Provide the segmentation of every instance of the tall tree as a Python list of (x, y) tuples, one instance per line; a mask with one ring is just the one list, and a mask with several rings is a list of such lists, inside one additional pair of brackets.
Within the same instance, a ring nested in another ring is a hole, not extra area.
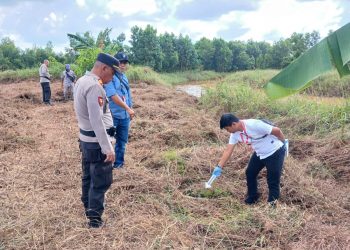
[(229, 69), (234, 71), (239, 70), (245, 70), (250, 69), (254, 67), (254, 58), (249, 56), (246, 51), (247, 47), (247, 46), (244, 42), (240, 41), (232, 41), (228, 43), (228, 45), (232, 53), (231, 65), (231, 69)]
[(227, 43), (227, 42), (222, 39), (218, 39), (214, 38), (213, 40), (214, 54), (213, 62), (215, 71), (222, 72), (226, 72), (230, 70), (231, 69), (232, 53)]
[(1, 55), (2, 61), (1, 59), (0, 69), (3, 70), (14, 69), (12, 70), (23, 68), (23, 63), (20, 57), (21, 53), (21, 50), (15, 46), (14, 41), (7, 37), (6, 37), (1, 40), (0, 47)]
[(248, 40), (247, 45), (246, 52), (250, 58), (251, 57), (254, 61), (254, 68), (257, 68), (258, 66), (258, 59), (261, 54), (260, 48), (258, 42), (254, 42), (253, 40)]
[(178, 66), (179, 60), (179, 56), (177, 51), (176, 50), (176, 39), (177, 39), (174, 34), (165, 33), (164, 35), (160, 35), (159, 39), (160, 43), (160, 45), (164, 59), (162, 65), (162, 71), (164, 71), (171, 72), (176, 70)]
[(215, 50), (212, 41), (204, 37), (195, 43), (195, 48), (197, 52), (200, 65), (202, 65), (203, 69), (206, 70), (214, 70), (214, 56)]
[(282, 39), (274, 43), (271, 49), (271, 61), (269, 65), (273, 68), (280, 69), (288, 65), (293, 59), (293, 55), (289, 46), (288, 41)]
[(131, 49), (132, 53), (132, 57), (135, 64), (139, 64), (149, 66), (158, 71), (162, 69), (163, 56), (160, 45), (159, 39), (157, 36), (157, 30), (148, 24), (144, 30), (137, 26), (131, 27), (131, 40), (130, 42), (132, 46)]
[(185, 38), (181, 33), (176, 44), (177, 50), (179, 57), (179, 70), (183, 71), (197, 68), (199, 64), (198, 60), (198, 56), (194, 46), (189, 36), (185, 36)]

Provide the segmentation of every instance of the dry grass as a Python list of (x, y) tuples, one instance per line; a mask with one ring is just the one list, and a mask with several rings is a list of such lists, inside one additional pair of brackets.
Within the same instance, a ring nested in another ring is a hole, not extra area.
[(291, 141), (291, 156), (285, 164), (281, 201), (275, 210), (265, 204), (267, 193), (265, 172), (261, 173), (260, 187), (263, 194), (262, 202), (252, 207), (243, 205), (245, 190), (245, 166), (249, 158), (249, 152), (239, 146), (214, 187), (221, 191), (216, 198), (198, 198), (188, 195), (203, 191), (203, 183), (210, 177), (210, 173), (217, 162), (228, 137), (218, 129), (217, 119), (209, 112), (199, 108), (196, 99), (165, 87), (142, 84), (132, 85), (135, 102), (136, 117), (132, 124), (124, 169), (114, 171), (114, 183), (108, 193), (105, 214), (106, 225), (103, 229), (88, 230), (80, 198), (81, 172), (77, 136), (78, 130), (71, 102), (61, 103), (61, 91), (57, 82), (52, 85), (56, 105), (51, 107), (40, 104), (41, 92), (39, 83), (29, 81), (15, 84), (5, 84), (0, 90), (0, 123), (1, 127), (0, 144), (0, 201), (2, 212), (0, 219), (0, 249), (255, 249), (259, 248), (276, 249), (347, 249), (349, 245), (350, 225), (349, 171), (350, 147), (349, 141), (342, 144), (331, 138), (322, 142), (312, 138)]

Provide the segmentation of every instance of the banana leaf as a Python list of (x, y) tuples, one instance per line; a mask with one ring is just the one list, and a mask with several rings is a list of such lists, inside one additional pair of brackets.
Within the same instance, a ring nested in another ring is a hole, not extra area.
[(310, 86), (312, 83), (311, 81), (323, 74), (336, 69), (341, 78), (342, 77), (350, 74), (349, 61), (350, 63), (350, 22), (325, 38), (307, 51), (272, 78), (264, 87), (267, 94), (271, 99), (275, 99), (287, 96), (298, 92)]

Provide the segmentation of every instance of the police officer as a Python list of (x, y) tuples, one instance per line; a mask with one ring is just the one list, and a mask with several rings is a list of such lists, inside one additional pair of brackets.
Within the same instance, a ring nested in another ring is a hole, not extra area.
[(43, 103), (47, 105), (52, 105), (51, 100), (51, 92), (50, 83), (51, 77), (48, 69), (49, 63), (49, 62), (46, 58), (41, 65), (39, 69), (40, 82), (42, 89)]
[(104, 202), (105, 194), (112, 183), (112, 165), (115, 160), (115, 154), (110, 139), (110, 135), (114, 136), (114, 131), (106, 130), (109, 127), (104, 122), (112, 120), (106, 118), (106, 96), (102, 85), (110, 81), (119, 65), (119, 61), (115, 58), (107, 54), (100, 53), (90, 73), (89, 71), (77, 81), (74, 92), (74, 106), (80, 131), (79, 140), (80, 138), (80, 147), (82, 154), (82, 200), (85, 210), (86, 215), (89, 220), (89, 227), (96, 228), (103, 226), (102, 216), (104, 209)]

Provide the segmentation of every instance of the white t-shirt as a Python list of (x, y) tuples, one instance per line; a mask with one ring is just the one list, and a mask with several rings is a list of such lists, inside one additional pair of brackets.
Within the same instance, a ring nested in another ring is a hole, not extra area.
[(231, 133), (229, 141), (229, 144), (245, 143), (251, 146), (257, 155), (260, 159), (264, 159), (268, 157), (278, 150), (283, 144), (277, 137), (271, 134), (273, 126), (270, 125), (260, 120), (252, 119), (248, 119), (246, 120), (241, 120), (245, 129), (243, 132), (239, 131), (234, 133)]

